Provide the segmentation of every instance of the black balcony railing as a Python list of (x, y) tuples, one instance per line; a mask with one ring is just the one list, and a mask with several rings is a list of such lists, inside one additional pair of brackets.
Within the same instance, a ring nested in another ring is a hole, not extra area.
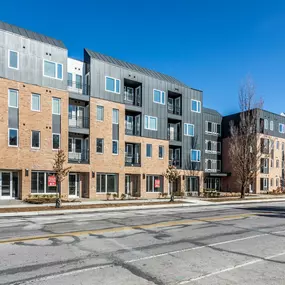
[(125, 165), (128, 166), (140, 166), (140, 155), (138, 154), (131, 155), (127, 154), (125, 154)]
[(174, 167), (180, 168), (181, 166), (180, 158), (179, 160), (174, 159), (170, 159), (172, 160), (169, 160), (169, 165), (176, 166)]
[(89, 117), (73, 116), (75, 117), (69, 117), (69, 125), (70, 127), (81, 128), (89, 128)]
[(168, 113), (174, 114), (176, 115), (180, 115), (181, 117), (181, 112), (182, 110), (180, 106), (176, 106), (172, 104), (169, 104), (168, 102)]
[(125, 134), (127, 135), (140, 136), (141, 134), (140, 129), (131, 128), (133, 129), (131, 129), (126, 127), (125, 130)]
[(84, 149), (80, 151), (82, 152), (69, 152), (68, 157), (69, 164), (70, 163), (89, 163), (89, 151), (85, 149)]
[(173, 141), (181, 141), (181, 132), (176, 132), (178, 131), (171, 132), (169, 128), (168, 131), (168, 140)]
[(124, 96), (124, 100), (125, 104), (141, 107), (142, 106), (142, 102), (141, 98), (142, 99), (141, 95), (137, 95), (130, 93), (129, 93), (126, 91), (125, 90)]
[(84, 84), (80, 82), (73, 81), (69, 81), (68, 79), (67, 83), (68, 89), (72, 92), (84, 95), (90, 95), (90, 85)]

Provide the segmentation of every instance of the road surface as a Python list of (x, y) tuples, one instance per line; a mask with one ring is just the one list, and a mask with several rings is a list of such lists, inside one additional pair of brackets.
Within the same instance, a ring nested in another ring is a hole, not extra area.
[(224, 285), (229, 284), (285, 284), (285, 202), (280, 203), (264, 203), (245, 205), (231, 205), (201, 207), (127, 211), (65, 215), (22, 217), (0, 217), (0, 284), (76, 285), (81, 284), (119, 285), (170, 284)]

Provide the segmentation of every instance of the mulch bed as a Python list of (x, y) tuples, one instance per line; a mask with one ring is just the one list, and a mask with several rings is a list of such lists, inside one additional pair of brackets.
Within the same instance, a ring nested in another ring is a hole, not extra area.
[(22, 207), (4, 208), (0, 208), (0, 213), (22, 212), (47, 211), (59, 210), (80, 209), (84, 209), (111, 208), (116, 208), (130, 206), (139, 206), (160, 205), (178, 204), (182, 204), (183, 203), (178, 201), (174, 202), (170, 202), (166, 201), (164, 202), (158, 202), (136, 203), (118, 203), (102, 204), (80, 205), (65, 205), (63, 204), (61, 208), (55, 208), (55, 206), (46, 206), (36, 207), (38, 206), (30, 207)]

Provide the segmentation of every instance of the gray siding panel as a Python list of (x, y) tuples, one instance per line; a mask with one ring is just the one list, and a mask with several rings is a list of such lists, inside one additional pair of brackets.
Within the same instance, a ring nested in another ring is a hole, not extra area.
[(52, 133), (59, 133), (60, 135), (61, 131), (61, 115), (57, 115), (53, 114), (52, 117)]
[(112, 139), (115, 140), (119, 140), (119, 125), (117, 124), (112, 124)]
[(19, 115), (18, 108), (13, 108), (9, 107), (8, 110), (8, 128), (14, 128), (18, 129), (19, 127)]

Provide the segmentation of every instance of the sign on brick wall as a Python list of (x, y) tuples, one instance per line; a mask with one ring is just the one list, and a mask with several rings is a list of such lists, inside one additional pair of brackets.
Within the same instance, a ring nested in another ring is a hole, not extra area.
[(160, 188), (160, 179), (155, 179), (154, 186), (156, 188)]
[(48, 187), (52, 187), (56, 186), (56, 176), (54, 175), (50, 175), (52, 176), (48, 176)]

